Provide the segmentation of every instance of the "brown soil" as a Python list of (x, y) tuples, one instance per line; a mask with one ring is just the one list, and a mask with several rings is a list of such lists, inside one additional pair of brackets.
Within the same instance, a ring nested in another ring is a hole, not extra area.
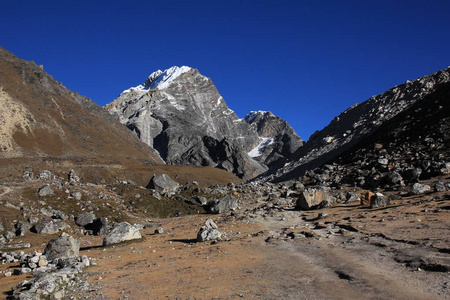
[[(354, 299), (423, 299), (450, 298), (446, 284), (449, 280), (447, 272), (436, 272), (431, 269), (425, 270), (426, 263), (415, 267), (407, 266), (406, 261), (419, 257), (425, 262), (433, 261), (449, 267), (447, 231), (449, 227), (448, 200), (428, 202), (413, 198), (401, 203), (396, 203), (387, 209), (370, 210), (352, 206), (327, 208), (321, 211), (330, 214), (323, 222), (347, 218), (358, 220), (352, 224), (356, 229), (352, 231), (343, 230), (338, 234), (328, 234), (325, 229), (311, 230), (315, 237), (294, 239), (284, 238), (282, 234), (305, 228), (312, 223), (301, 219), (315, 218), (318, 212), (302, 212), (287, 210), (276, 212), (271, 216), (248, 218), (238, 221), (233, 217), (214, 217), (221, 231), (225, 232), (230, 240), (216, 243), (195, 243), (196, 232), (208, 216), (200, 215), (159, 221), (168, 233), (156, 235), (151, 229), (144, 231), (145, 240), (137, 243), (116, 246), (111, 248), (87, 248), (82, 252), (90, 257), (98, 258), (98, 265), (88, 269), (90, 283), (109, 299)], [(426, 206), (430, 212), (428, 218), (418, 214), (415, 218), (420, 217), (437, 231), (435, 236), (428, 238), (429, 233), (409, 219), (403, 219), (400, 226), (395, 220), (422, 211)], [(383, 216), (384, 211), (389, 211), (390, 220), (379, 222), (378, 216)], [(398, 233), (399, 228), (407, 229), (410, 234)], [(270, 238), (280, 233), (281, 238)], [(403, 239), (397, 240), (399, 234)]]
[[(317, 211), (302, 212), (287, 208), (275, 209), (264, 215), (241, 211), (223, 216), (202, 214), (171, 219), (154, 220), (166, 231), (162, 234), (154, 234), (154, 229), (143, 229), (144, 240), (102, 248), (100, 237), (81, 236), (82, 253), (96, 260), (97, 265), (87, 268), (86, 273), (93, 292), (89, 295), (76, 295), (81, 298), (134, 299), (355, 299), (450, 299), (448, 269), (450, 265), (448, 231), (450, 227), (449, 205), (450, 201), (449, 193), (410, 197), (395, 201), (389, 207), (376, 209), (363, 208), (355, 203), (334, 206)], [(199, 243), (195, 241), (197, 231), (208, 217), (212, 217), (226, 236), (227, 241)], [(5, 292), (25, 277), (13, 276), (0, 281), (0, 291)], [(21, 239), (31, 242), (34, 249), (47, 242), (40, 236), (34, 235)], [(310, 233), (310, 237), (289, 238), (291, 234)], [(329, 214), (324, 218), (316, 221), (319, 212)], [(264, 204), (257, 201), (250, 206), (257, 207)], [(0, 271), (12, 266), (2, 265)]]

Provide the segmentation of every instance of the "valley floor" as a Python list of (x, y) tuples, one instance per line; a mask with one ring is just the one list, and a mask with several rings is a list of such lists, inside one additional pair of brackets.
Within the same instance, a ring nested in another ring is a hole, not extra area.
[[(450, 218), (448, 212), (449, 200), (432, 201), (419, 197), (397, 201), (391, 208), (373, 209), (364, 209), (353, 206), (327, 208), (320, 211), (302, 212), (283, 208), (267, 210), (262, 206), (228, 216), (216, 218), (220, 230), (225, 233), (229, 240), (215, 243), (195, 243), (196, 232), (208, 216), (200, 215), (160, 221), (167, 233), (155, 235), (151, 229), (145, 230), (145, 241), (107, 248), (86, 247), (83, 252), (90, 257), (98, 258), (98, 265), (89, 269), (87, 273), (92, 290), (110, 299), (351, 299), (450, 299), (449, 254), (448, 233)], [(323, 219), (315, 221), (319, 212), (329, 214)]]
[[(341, 204), (315, 211), (299, 211), (287, 206), (268, 205), (267, 201), (256, 200), (231, 214), (221, 215), (210, 215), (202, 214), (168, 219), (152, 220), (165, 229), (163, 233), (155, 233), (155, 228), (142, 229), (144, 240), (102, 248), (102, 238), (97, 236), (79, 236), (81, 243), (80, 255), (87, 255), (98, 264), (85, 269), (83, 276), (89, 284), (88, 289), (72, 294), (66, 294), (66, 298), (87, 299), (443, 299), (450, 299), (450, 251), (449, 240), (450, 218), (450, 198), (447, 192), (403, 198), (395, 201), (388, 207), (375, 209), (363, 208), (356, 203)], [(217, 242), (196, 242), (197, 231), (208, 217), (212, 218), (218, 225), (225, 238)], [(0, 289), (4, 297), (13, 286), (26, 278), (26, 274), (0, 279)], [(39, 246), (45, 244), (40, 235), (32, 235), (21, 240)], [(19, 266), (11, 265), (0, 265), (0, 271)]]

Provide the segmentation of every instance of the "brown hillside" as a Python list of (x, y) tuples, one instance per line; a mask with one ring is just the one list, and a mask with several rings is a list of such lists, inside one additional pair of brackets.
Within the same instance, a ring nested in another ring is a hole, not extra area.
[(66, 157), (74, 156), (83, 157), (95, 157), (99, 159), (114, 160), (126, 158), (136, 160), (145, 160), (151, 164), (163, 163), (151, 148), (142, 143), (98, 105), (89, 99), (69, 90), (55, 80), (40, 67), (33, 62), (22, 60), (0, 47), (0, 99), (2, 104), (0, 108), (0, 157), (4, 158), (37, 156)]

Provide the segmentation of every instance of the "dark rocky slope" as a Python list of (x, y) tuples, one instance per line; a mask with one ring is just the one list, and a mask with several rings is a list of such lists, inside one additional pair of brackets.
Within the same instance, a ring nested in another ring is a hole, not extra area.
[[(404, 84), (395, 87), (358, 105), (353, 106), (334, 119), (328, 126), (312, 135), (309, 141), (287, 160), (284, 167), (269, 175), (262, 176), (262, 180), (283, 181), (304, 175), (306, 171), (319, 167), (335, 159), (340, 155), (344, 157), (350, 155), (347, 151), (353, 147), (361, 147), (356, 145), (364, 139), (366, 140), (376, 133), (381, 134), (385, 131), (386, 124), (401, 124), (401, 120), (395, 117), (407, 118), (407, 114), (411, 113), (415, 104), (423, 105), (435, 96), (428, 97), (445, 88), (450, 80), (450, 68), (446, 69)], [(434, 110), (440, 111), (440, 105), (434, 104)], [(403, 131), (413, 124), (408, 124)]]

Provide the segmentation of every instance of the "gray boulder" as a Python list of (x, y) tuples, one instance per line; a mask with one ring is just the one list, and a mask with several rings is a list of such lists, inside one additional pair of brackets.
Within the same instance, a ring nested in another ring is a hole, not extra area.
[(83, 226), (83, 227), (89, 224), (93, 223), (93, 222), (96, 218), (96, 216), (91, 212), (83, 212), (77, 217), (75, 223), (79, 226)]
[(38, 178), (41, 180), (50, 180), (52, 177), (52, 173), (50, 171), (46, 170), (39, 172)]
[(74, 199), (80, 201), (82, 198), (82, 193), (78, 191), (72, 193), (72, 197), (76, 198)]
[(373, 208), (378, 207), (382, 207), (390, 204), (390, 198), (386, 196), (381, 193), (375, 193), (370, 199), (370, 207)]
[(108, 235), (104, 238), (103, 243), (104, 246), (109, 246), (107, 245), (115, 244), (130, 240), (138, 239), (142, 238), (142, 236), (138, 229), (135, 227), (126, 222), (121, 222), (123, 223), (116, 224)]
[(413, 168), (406, 170), (403, 175), (406, 181), (411, 183), (419, 181), (419, 179), (422, 173), (423, 172), (421, 168)]
[(45, 255), (48, 261), (52, 261), (56, 259), (63, 258), (70, 258), (79, 256), (80, 244), (78, 240), (64, 233), (55, 239), (51, 240), (47, 245), (44, 251), (43, 255)]
[(50, 186), (51, 185), (46, 185), (42, 187), (38, 190), (38, 195), (42, 197), (51, 196), (53, 196), (55, 194), (53, 190)]
[(403, 186), (404, 184), (404, 182), (402, 177), (399, 173), (395, 171), (392, 171), (388, 173), (385, 178), (386, 182), (391, 185), (399, 185)]
[(439, 181), (434, 184), (434, 191), (437, 192), (442, 192), (447, 190), (447, 188), (444, 182)]
[(222, 234), (218, 231), (218, 227), (212, 219), (207, 219), (204, 224), (199, 231), (197, 235), (197, 241), (200, 242), (212, 240), (216, 240), (221, 238)]
[(87, 230), (91, 230), (93, 235), (99, 235), (106, 234), (110, 229), (109, 223), (107, 218), (103, 217), (102, 217), (95, 219), (93, 222), (86, 225), (85, 224), (85, 229)]
[(70, 227), (68, 224), (61, 220), (45, 219), (35, 224), (34, 227), (35, 232), (41, 234), (53, 234), (59, 232), (59, 231)]
[(156, 190), (158, 192), (163, 193), (174, 192), (178, 189), (180, 185), (166, 174), (161, 174), (159, 175), (154, 175), (150, 181), (150, 182), (147, 187), (147, 188)]
[(73, 169), (71, 169), (68, 174), (68, 183), (72, 185), (76, 185), (76, 184), (80, 183), (80, 179), (79, 177)]
[(347, 203), (356, 201), (360, 201), (361, 200), (359, 196), (356, 194), (352, 192), (348, 192), (346, 196), (345, 203)]
[(333, 198), (329, 194), (327, 190), (323, 188), (315, 189), (309, 188), (302, 192), (301, 192), (299, 197), (296, 203), (296, 208), (304, 210), (308, 210), (313, 209), (324, 207), (329, 205), (333, 202)]
[(424, 193), (431, 191), (431, 187), (428, 185), (421, 184), (419, 183), (415, 183), (412, 187), (410, 193), (412, 195), (416, 195)]
[(233, 196), (225, 196), (225, 197), (217, 199), (209, 199), (205, 207), (207, 211), (211, 213), (218, 214), (229, 212), (229, 211), (234, 210), (238, 207), (238, 204), (236, 200)]
[(31, 229), (32, 225), (30, 223), (22, 221), (18, 221), (15, 226), (16, 230), (16, 235), (18, 236), (22, 236), (24, 235)]

